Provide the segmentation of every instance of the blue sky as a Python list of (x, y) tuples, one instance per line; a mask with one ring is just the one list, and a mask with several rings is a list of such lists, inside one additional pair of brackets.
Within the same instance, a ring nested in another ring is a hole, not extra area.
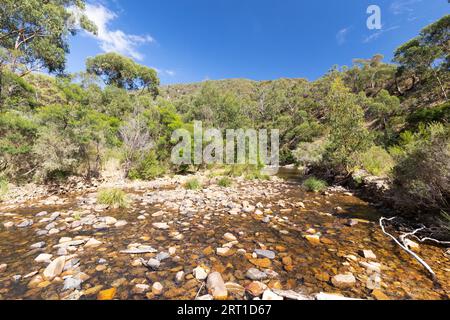
[[(68, 71), (73, 72), (84, 70), (85, 58), (104, 52), (114, 51), (133, 57), (138, 62), (157, 69), (163, 84), (195, 82), (208, 79), (247, 78), (257, 80), (267, 80), (285, 77), (301, 77), (313, 80), (321, 76), (334, 65), (350, 65), (353, 58), (367, 58), (377, 53), (385, 54), (385, 61), (390, 61), (395, 48), (416, 35), (425, 26), (449, 13), (450, 5), (446, 0), (325, 0), (319, 1), (291, 0), (124, 0), (90, 0), (86, 12), (99, 27), (99, 34), (95, 37), (84, 32), (71, 39), (71, 52), (68, 59)], [(382, 30), (369, 30), (365, 24), (369, 15), (365, 12), (370, 4), (380, 5), (382, 16)]]

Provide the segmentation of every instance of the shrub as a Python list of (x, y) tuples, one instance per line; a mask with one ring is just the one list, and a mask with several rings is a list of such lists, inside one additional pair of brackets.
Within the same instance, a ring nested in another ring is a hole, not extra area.
[(325, 181), (318, 179), (314, 177), (311, 177), (309, 178), (303, 182), (303, 186), (307, 191), (312, 192), (319, 192), (323, 191), (327, 188), (327, 184)]
[(313, 165), (317, 165), (322, 161), (325, 150), (325, 144), (323, 140), (318, 140), (314, 142), (303, 142), (299, 144), (293, 154), (295, 158), (297, 164), (303, 167), (307, 167)]
[(219, 179), (218, 184), (219, 186), (224, 187), (230, 187), (232, 183), (232, 180), (230, 178), (226, 177), (223, 177)]
[(3, 199), (8, 192), (9, 191), (8, 182), (6, 179), (7, 178), (0, 177), (0, 200), (4, 200)]
[(423, 207), (429, 210), (439, 211), (441, 210), (448, 211), (450, 200), (450, 127), (442, 124), (433, 124), (426, 127), (421, 127), (417, 133), (406, 133), (402, 135), (403, 142), (393, 150), (398, 162), (393, 171), (394, 186), (400, 200), (408, 207)]
[(124, 208), (128, 207), (129, 203), (129, 200), (126, 193), (122, 190), (118, 189), (105, 189), (99, 191), (97, 198), (98, 203), (110, 206), (116, 208)]
[(389, 153), (383, 148), (378, 146), (374, 146), (360, 156), (360, 163), (364, 169), (368, 171), (371, 174), (377, 176), (385, 176), (391, 171), (395, 164), (393, 159)]
[(129, 178), (132, 179), (151, 180), (164, 174), (166, 170), (160, 163), (157, 158), (154, 152), (150, 152), (137, 166), (131, 169), (128, 175)]
[(188, 190), (197, 190), (201, 188), (201, 183), (195, 178), (193, 178), (189, 180), (185, 183), (185, 188)]

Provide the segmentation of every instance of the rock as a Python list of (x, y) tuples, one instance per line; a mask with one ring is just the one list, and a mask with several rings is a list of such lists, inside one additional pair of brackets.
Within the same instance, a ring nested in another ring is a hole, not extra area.
[(166, 252), (161, 252), (157, 254), (155, 258), (157, 260), (162, 261), (167, 259), (170, 258), (170, 254)]
[(278, 295), (287, 299), (294, 300), (309, 300), (311, 299), (307, 296), (303, 294), (290, 290), (286, 290), (272, 289), (274, 293)]
[(5, 272), (7, 268), (7, 264), (0, 264), (0, 273), (4, 272), (4, 270)]
[(268, 289), (264, 291), (262, 298), (262, 300), (273, 301), (280, 300), (284, 300), (284, 298), (283, 297), (276, 294), (272, 291)]
[(47, 267), (44, 271), (43, 275), (45, 280), (49, 280), (50, 281), (61, 274), (63, 270), (66, 261), (66, 257), (65, 256), (61, 256), (52, 261)]
[(334, 276), (332, 279), (332, 284), (336, 287), (342, 289), (350, 288), (354, 286), (356, 283), (356, 278), (351, 274), (341, 274)]
[(40, 263), (49, 263), (51, 262), (51, 258), (54, 256), (50, 254), (41, 254), (35, 258), (34, 261)]
[(25, 228), (30, 226), (33, 225), (33, 220), (30, 219), (26, 219), (22, 221), (17, 224), (16, 223), (16, 227), (21, 228)]
[(241, 298), (242, 297), (245, 295), (245, 288), (242, 286), (236, 283), (232, 282), (228, 282), (224, 284), (228, 292), (237, 296)]
[(185, 275), (184, 271), (180, 271), (178, 272), (177, 272), (175, 277), (175, 281), (177, 284), (181, 284), (184, 281)]
[(14, 224), (13, 222), (7, 222), (3, 223), (3, 226), (7, 229), (11, 228), (15, 225)]
[(209, 294), (205, 295), (195, 298), (197, 299), (195, 300), (204, 301), (212, 300), (214, 299), (213, 296), (212, 296)]
[(359, 264), (364, 267), (366, 268), (368, 273), (373, 273), (373, 272), (377, 273), (381, 273), (381, 265), (380, 263), (372, 262), (368, 262), (360, 261)]
[(263, 293), (267, 288), (267, 286), (263, 283), (259, 281), (254, 281), (251, 283), (245, 288), (247, 292), (249, 292), (252, 296), (257, 297), (261, 296)]
[(347, 298), (338, 294), (334, 294), (324, 293), (322, 292), (316, 295), (316, 300), (325, 301), (331, 301), (348, 300), (357, 300), (359, 299)]
[(367, 259), (376, 260), (377, 258), (375, 254), (374, 254), (372, 250), (362, 250), (362, 252), (361, 253), (363, 257)]
[(66, 278), (64, 282), (64, 284), (63, 291), (76, 289), (80, 289), (81, 287), (82, 280), (80, 279), (72, 278), (72, 277), (70, 278)]
[(116, 288), (109, 288), (111, 289), (104, 290), (99, 292), (97, 296), (97, 300), (112, 300), (114, 297), (116, 293)]
[(213, 272), (208, 275), (207, 282), (207, 288), (209, 293), (213, 296), (215, 300), (226, 300), (228, 296), (228, 292), (224, 282), (220, 273), (218, 272)]
[(420, 245), (417, 243), (409, 239), (405, 239), (404, 242), (405, 246), (411, 250), (417, 253), (420, 252)]
[(334, 212), (337, 214), (341, 214), (345, 213), (345, 210), (342, 208), (338, 206), (339, 207), (335, 207), (334, 209)]
[(268, 278), (267, 274), (255, 268), (252, 268), (248, 270), (246, 274), (246, 277), (252, 280), (263, 280)]
[(164, 289), (162, 284), (158, 282), (155, 282), (152, 286), (152, 293), (155, 295), (161, 295), (163, 291), (163, 289)]
[(102, 242), (97, 240), (93, 238), (90, 238), (86, 243), (84, 246), (86, 248), (92, 248), (100, 246), (102, 243)]
[(218, 248), (216, 249), (216, 253), (218, 256), (227, 257), (231, 255), (232, 254), (232, 250), (231, 249), (226, 247), (221, 247), (223, 248)]
[(33, 249), (40, 249), (46, 246), (46, 243), (44, 242), (38, 242), (36, 243), (31, 245), (30, 248)]
[(258, 267), (263, 268), (269, 268), (271, 267), (271, 263), (270, 259), (266, 258), (262, 258), (264, 259), (249, 259), (249, 262), (253, 264)]
[(223, 238), (227, 241), (230, 242), (237, 241), (237, 239), (234, 235), (230, 233), (226, 233)]
[(377, 300), (390, 300), (390, 298), (381, 291), (378, 289), (376, 289), (372, 291), (372, 296)]
[(108, 216), (103, 218), (105, 224), (106, 223), (108, 225), (113, 225), (117, 223), (118, 222), (117, 219), (116, 219), (113, 217)]
[(321, 243), (320, 238), (320, 236), (316, 234), (317, 235), (305, 235), (304, 238), (309, 241), (312, 245), (317, 245)]
[(154, 223), (152, 224), (153, 226), (154, 227), (158, 229), (162, 229), (165, 230), (170, 228), (168, 224), (166, 223)]
[(133, 248), (125, 250), (120, 251), (120, 253), (127, 254), (140, 254), (151, 253), (155, 253), (159, 251), (149, 246), (144, 246), (146, 247)]
[(128, 222), (124, 220), (120, 220), (116, 222), (114, 226), (117, 228), (120, 228), (127, 225), (128, 223)]
[(157, 270), (159, 268), (161, 263), (160, 260), (154, 259), (156, 258), (152, 258), (150, 259), (145, 263), (143, 264), (146, 266), (154, 270)]
[(150, 286), (146, 284), (136, 284), (133, 289), (133, 293), (136, 294), (143, 294), (150, 290)]
[(199, 266), (194, 269), (193, 268), (193, 273), (194, 277), (198, 280), (205, 280), (207, 278), (208, 274), (207, 270), (200, 266)]
[(168, 250), (169, 255), (171, 256), (175, 254), (176, 252), (176, 247), (170, 247)]
[(275, 252), (268, 250), (255, 249), (255, 251), (254, 251), (258, 257), (261, 257), (271, 259), (275, 259)]

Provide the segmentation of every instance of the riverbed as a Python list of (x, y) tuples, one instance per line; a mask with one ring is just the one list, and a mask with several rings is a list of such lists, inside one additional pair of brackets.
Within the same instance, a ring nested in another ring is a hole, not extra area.
[[(234, 179), (231, 187), (219, 187), (215, 178), (202, 177), (204, 187), (199, 190), (184, 190), (185, 176), (160, 179), (159, 183), (131, 188), (124, 186), (130, 198), (130, 206), (126, 209), (109, 208), (96, 202), (96, 192), (45, 197), (20, 204), (0, 204), (0, 299), (196, 299), (212, 299), (211, 290), (205, 283), (207, 275), (218, 271), (225, 285), (228, 299), (278, 298), (283, 299), (314, 299), (324, 293), (336, 297), (364, 299), (448, 299), (450, 294), (450, 262), (445, 248), (421, 244), (416, 249), (436, 273), (437, 281), (433, 282), (423, 267), (401, 249), (381, 232), (377, 222), (383, 213), (348, 190), (332, 188), (322, 194), (303, 191), (299, 180), (286, 173), (282, 179), (276, 178), (266, 181)], [(63, 270), (47, 270), (58, 262)]]

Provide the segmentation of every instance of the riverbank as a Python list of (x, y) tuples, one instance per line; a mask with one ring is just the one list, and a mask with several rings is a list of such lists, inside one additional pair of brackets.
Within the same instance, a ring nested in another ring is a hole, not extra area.
[(448, 299), (450, 294), (449, 261), (444, 248), (420, 244), (417, 248), (436, 273), (441, 288), (436, 287), (422, 266), (383, 235), (378, 226), (378, 219), (381, 213), (347, 191), (333, 188), (322, 194), (305, 193), (297, 183), (273, 178), (268, 181), (249, 181), (236, 177), (229, 188), (217, 186), (217, 178), (198, 176), (205, 186), (199, 190), (185, 190), (183, 183), (191, 177), (162, 178), (151, 182), (128, 184), (117, 182), (111, 186), (120, 187), (128, 193), (131, 203), (128, 209), (114, 209), (97, 203), (96, 187), (73, 194), (48, 196), (19, 203), (3, 203), (0, 207), (0, 295), (2, 299), (223, 299), (225, 295), (229, 299), (320, 299), (341, 297), (363, 299)]

